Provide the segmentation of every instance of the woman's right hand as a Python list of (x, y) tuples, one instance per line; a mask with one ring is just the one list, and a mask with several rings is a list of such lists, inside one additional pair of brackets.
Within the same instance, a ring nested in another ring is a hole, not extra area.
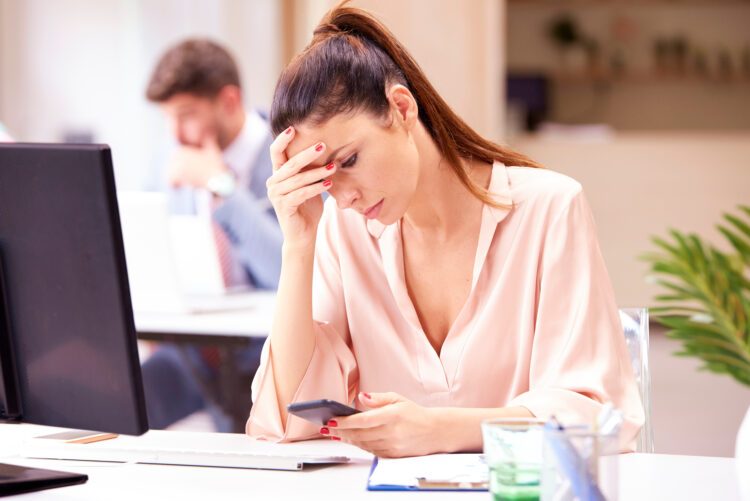
[(275, 210), (284, 238), (285, 248), (314, 249), (318, 224), (323, 213), (323, 201), (320, 195), (331, 187), (331, 181), (324, 178), (332, 175), (336, 169), (335, 164), (303, 170), (307, 166), (322, 155), (326, 149), (325, 144), (321, 142), (315, 144), (301, 151), (291, 158), (287, 158), (286, 149), (295, 136), (294, 127), (290, 127), (276, 137), (270, 147), (270, 151), (273, 168), (273, 174), (267, 181), (268, 196)]

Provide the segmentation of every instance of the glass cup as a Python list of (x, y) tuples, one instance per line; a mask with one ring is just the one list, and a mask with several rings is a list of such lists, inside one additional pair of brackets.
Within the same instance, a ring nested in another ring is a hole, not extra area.
[(482, 422), (483, 445), (485, 458), (490, 470), (489, 489), (495, 501), (538, 501), (540, 494), (540, 471), (542, 464), (542, 432), (544, 421), (533, 418), (499, 418)]
[(619, 442), (617, 434), (602, 434), (594, 432), (584, 425), (559, 430), (547, 427), (543, 432), (543, 462), (541, 486), (541, 501), (572, 501), (576, 500), (609, 501), (616, 501), (618, 493), (618, 464)]

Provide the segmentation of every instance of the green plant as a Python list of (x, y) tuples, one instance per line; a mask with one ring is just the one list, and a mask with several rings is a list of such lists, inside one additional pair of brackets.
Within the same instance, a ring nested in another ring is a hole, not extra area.
[(725, 253), (706, 243), (695, 234), (684, 234), (674, 230), (669, 231), (671, 239), (653, 238), (653, 242), (661, 251), (645, 255), (644, 259), (651, 263), (652, 280), (669, 291), (654, 298), (665, 306), (650, 309), (660, 323), (670, 329), (668, 336), (682, 341), (683, 350), (675, 355), (698, 357), (705, 362), (703, 369), (718, 373), (728, 373), (741, 383), (750, 386), (750, 243), (750, 207), (740, 206), (741, 215), (723, 214), (724, 221), (716, 227), (726, 237), (734, 252)]

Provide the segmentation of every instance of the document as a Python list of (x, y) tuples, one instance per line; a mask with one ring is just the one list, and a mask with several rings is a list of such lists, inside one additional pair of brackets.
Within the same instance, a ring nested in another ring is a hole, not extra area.
[(392, 459), (374, 458), (368, 482), (367, 490), (487, 490), (489, 474), (488, 467), (481, 454), (437, 454), (428, 456)]

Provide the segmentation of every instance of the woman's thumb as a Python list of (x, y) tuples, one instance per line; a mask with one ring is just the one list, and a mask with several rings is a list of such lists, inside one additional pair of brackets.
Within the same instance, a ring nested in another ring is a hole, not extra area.
[(371, 393), (359, 392), (359, 400), (366, 406), (372, 408), (376, 408), (399, 402), (405, 399), (398, 394), (393, 392), (377, 393)]

